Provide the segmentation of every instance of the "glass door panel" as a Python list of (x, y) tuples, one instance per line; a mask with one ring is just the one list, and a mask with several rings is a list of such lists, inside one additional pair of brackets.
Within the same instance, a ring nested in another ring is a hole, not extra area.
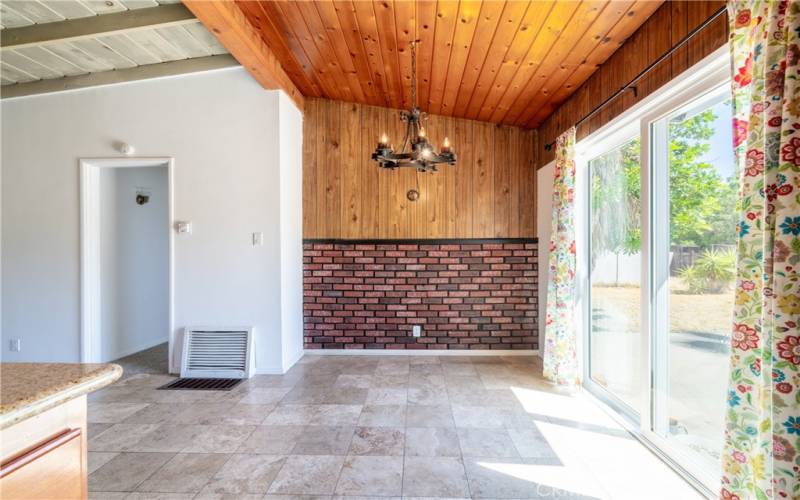
[(653, 152), (654, 232), (655, 317), (654, 334), (655, 401), (653, 419), (653, 431), (667, 442), (669, 447), (696, 465), (700, 473), (712, 476), (718, 472), (724, 425), (731, 320), (734, 298), (737, 180), (731, 143), (731, 107), (728, 85), (677, 109), (652, 124), (650, 143)]
[(733, 157), (728, 56), (722, 52), (658, 91), (603, 130), (578, 143), (580, 207), (579, 269), (584, 383), (587, 389), (638, 428), (637, 435), (700, 489), (708, 493), (718, 491), (721, 452), (726, 410), (731, 322), (735, 293), (734, 289), (738, 178)]
[(591, 286), (590, 297), (589, 375), (592, 381), (605, 389), (636, 414), (642, 409), (642, 378), (641, 276), (640, 140), (636, 137), (588, 161), (590, 198), (589, 211), (590, 254), (589, 273)]

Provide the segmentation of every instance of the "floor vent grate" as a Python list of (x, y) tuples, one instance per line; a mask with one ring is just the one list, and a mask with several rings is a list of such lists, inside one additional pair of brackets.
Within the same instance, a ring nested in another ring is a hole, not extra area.
[(220, 390), (229, 391), (241, 382), (243, 379), (215, 378), (180, 378), (157, 388), (160, 390)]

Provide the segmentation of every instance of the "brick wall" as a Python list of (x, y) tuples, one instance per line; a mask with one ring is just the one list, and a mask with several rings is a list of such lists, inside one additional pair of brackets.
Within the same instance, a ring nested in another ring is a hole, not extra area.
[[(537, 249), (536, 240), (509, 240), (324, 241), (308, 239), (304, 244), (304, 338), (307, 349), (538, 349), (537, 310)], [(413, 338), (412, 325), (422, 325), (422, 337)]]

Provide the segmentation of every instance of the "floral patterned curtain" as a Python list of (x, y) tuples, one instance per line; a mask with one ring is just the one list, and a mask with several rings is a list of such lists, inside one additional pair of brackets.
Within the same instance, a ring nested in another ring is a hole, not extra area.
[(800, 498), (800, 349), (800, 180), (800, 2), (751, 0), (728, 2), (731, 31), (730, 45), (733, 67), (734, 144), (740, 176), (737, 283), (731, 345), (731, 366), (726, 423), (721, 498), (730, 500)]
[(547, 296), (545, 340), (544, 344), (543, 373), (545, 377), (559, 384), (568, 385), (577, 384), (579, 379), (577, 368), (575, 318), (575, 297), (576, 261), (574, 213), (575, 177), (574, 147), (575, 143), (575, 128), (572, 127), (557, 138), (556, 145), (556, 157), (554, 178), (552, 212), (553, 210), (551, 237), (549, 248), (549, 274)]

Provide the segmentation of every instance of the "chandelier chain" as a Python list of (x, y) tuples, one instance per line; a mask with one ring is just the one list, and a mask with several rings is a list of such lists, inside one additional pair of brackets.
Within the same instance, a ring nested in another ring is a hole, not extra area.
[(416, 53), (416, 49), (418, 41), (416, 40), (412, 42), (411, 60), (412, 62), (412, 76), (411, 87), (412, 107), (417, 107), (417, 91), (416, 84), (417, 76)]

